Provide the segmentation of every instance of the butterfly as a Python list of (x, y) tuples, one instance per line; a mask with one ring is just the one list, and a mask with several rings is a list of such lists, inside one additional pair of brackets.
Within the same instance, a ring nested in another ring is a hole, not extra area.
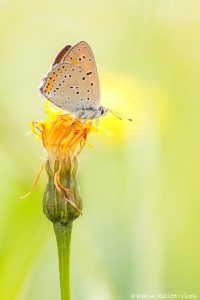
[(50, 70), (45, 77), (40, 87), (40, 91), (44, 97), (60, 108), (68, 113), (72, 113), (75, 117), (85, 120), (90, 119), (97, 119), (105, 115), (110, 111), (120, 118), (120, 115), (113, 111), (100, 105), (100, 87), (97, 69), (93, 53), (89, 45), (85, 41), (81, 41), (73, 46), (69, 45), (66, 46), (59, 52), (54, 60)]

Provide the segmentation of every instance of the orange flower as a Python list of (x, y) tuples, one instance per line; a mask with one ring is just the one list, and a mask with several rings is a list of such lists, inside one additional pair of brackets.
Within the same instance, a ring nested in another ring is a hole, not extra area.
[(46, 111), (48, 116), (48, 120), (32, 122), (32, 129), (36, 136), (42, 139), (45, 148), (50, 159), (62, 161), (63, 158), (69, 156), (73, 157), (78, 155), (82, 150), (84, 146), (87, 142), (87, 137), (88, 133), (92, 132), (97, 131), (97, 127), (90, 121), (83, 122), (80, 120), (75, 120), (72, 115), (66, 115), (61, 111), (53, 111), (50, 107), (48, 102), (46, 102)]
[(82, 150), (87, 142), (88, 133), (93, 132), (101, 131), (109, 133), (101, 129), (98, 129), (94, 122), (89, 120), (85, 122), (76, 119), (71, 115), (67, 115), (62, 111), (54, 111), (50, 108), (48, 100), (46, 103), (46, 111), (48, 118), (47, 120), (33, 122), (31, 123), (32, 129), (37, 138), (42, 139), (43, 144), (47, 154), (46, 169), (48, 176), (48, 182), (43, 202), (44, 211), (48, 218), (54, 223), (58, 221), (62, 223), (65, 223), (73, 220), (79, 216), (82, 210), (82, 202), (77, 181), (78, 169), (77, 156)]

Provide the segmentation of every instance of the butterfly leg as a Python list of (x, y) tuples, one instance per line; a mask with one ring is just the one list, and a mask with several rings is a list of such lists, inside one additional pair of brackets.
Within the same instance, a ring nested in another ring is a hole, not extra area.
[(99, 119), (98, 117), (95, 121), (96, 129), (98, 130), (99, 123)]

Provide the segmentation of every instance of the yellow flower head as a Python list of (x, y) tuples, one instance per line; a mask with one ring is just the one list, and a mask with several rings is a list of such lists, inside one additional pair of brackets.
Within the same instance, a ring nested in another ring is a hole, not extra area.
[(43, 205), (44, 211), (48, 218), (53, 222), (58, 222), (65, 223), (73, 220), (79, 216), (82, 210), (82, 202), (80, 194), (79, 186), (77, 182), (78, 169), (77, 156), (82, 150), (87, 142), (88, 133), (92, 132), (102, 131), (105, 133), (110, 133), (96, 127), (96, 126), (93, 122), (89, 120), (85, 122), (76, 119), (71, 115), (67, 115), (62, 111), (54, 111), (50, 108), (48, 100), (46, 106), (47, 120), (37, 121), (31, 123), (32, 129), (37, 138), (41, 139), (47, 152), (46, 170), (48, 175), (48, 181), (46, 191), (43, 200)]
[(92, 132), (97, 131), (96, 126), (90, 121), (83, 122), (80, 120), (75, 120), (72, 115), (65, 115), (63, 111), (54, 111), (50, 108), (48, 100), (46, 103), (46, 109), (48, 120), (32, 122), (32, 129), (38, 138), (41, 138), (44, 146), (47, 152), (49, 159), (54, 161), (57, 159), (61, 162), (64, 158), (69, 156), (73, 157), (79, 154), (82, 150), (84, 146), (87, 142), (87, 137), (88, 133)]

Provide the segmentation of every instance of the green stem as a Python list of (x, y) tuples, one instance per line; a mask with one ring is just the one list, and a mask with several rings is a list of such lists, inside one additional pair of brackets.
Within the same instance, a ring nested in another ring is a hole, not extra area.
[(71, 299), (70, 294), (70, 246), (71, 236), (72, 226), (72, 222), (70, 222), (66, 224), (56, 223), (54, 225), (54, 229), (56, 236), (58, 251), (59, 266), (60, 278), (61, 300), (69, 300)]

